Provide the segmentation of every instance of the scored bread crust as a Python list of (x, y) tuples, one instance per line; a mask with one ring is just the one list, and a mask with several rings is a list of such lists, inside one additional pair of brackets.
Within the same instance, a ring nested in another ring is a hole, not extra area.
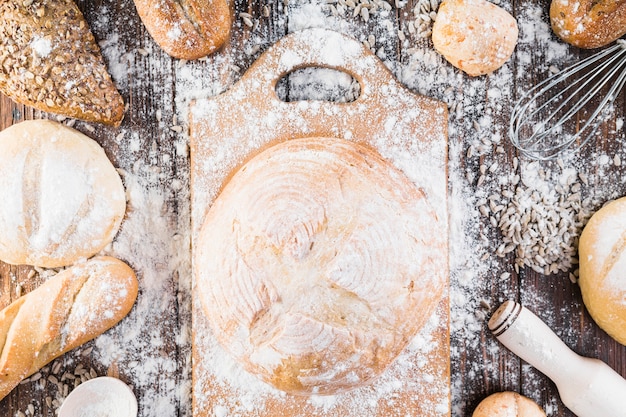
[(431, 239), (435, 232), (436, 217), (422, 191), (373, 149), (340, 139), (305, 138), (290, 140), (267, 149), (251, 159), (234, 174), (209, 210), (197, 240), (194, 263), (198, 294), (217, 340), (248, 371), (281, 390), (295, 394), (336, 394), (368, 383), (387, 368), (415, 336), (434, 311), (443, 292), (443, 277), (433, 272), (441, 263)]
[(96, 337), (112, 327), (128, 314), (136, 299), (139, 285), (131, 268), (123, 262), (111, 257), (98, 257), (69, 268), (50, 278), (38, 288), (18, 299), (0, 312), (0, 399), (3, 398), (25, 378), (35, 373), (52, 360)]
[(231, 22), (230, 9), (225, 0), (134, 0), (137, 11), (147, 30), (160, 47), (172, 57), (191, 60), (203, 57), (217, 50), (225, 43), (229, 36)]
[(553, 30), (561, 39), (577, 47), (588, 49), (597, 48), (608, 44), (619, 38), (626, 33), (626, 0), (552, 0), (550, 8), (550, 17)]
[(112, 241), (122, 221), (126, 207), (126, 195), (121, 178), (101, 147), (93, 140), (73, 129), (49, 120), (34, 120), (16, 124), (0, 132), (0, 191), (5, 197), (0, 207), (0, 260), (12, 264), (26, 264), (45, 267), (57, 267), (70, 265), (80, 259), (93, 256)]
[(0, 3), (0, 91), (15, 101), (44, 111), (92, 122), (98, 122), (116, 126), (120, 124), (124, 115), (124, 103), (107, 70), (99, 48), (81, 12), (72, 0), (33, 0), (21, 1), (7, 0)]
[(583, 230), (579, 244), (579, 283), (585, 306), (596, 323), (612, 337), (622, 344), (626, 345), (626, 284), (626, 217), (626, 197), (622, 197), (607, 204), (592, 216)]

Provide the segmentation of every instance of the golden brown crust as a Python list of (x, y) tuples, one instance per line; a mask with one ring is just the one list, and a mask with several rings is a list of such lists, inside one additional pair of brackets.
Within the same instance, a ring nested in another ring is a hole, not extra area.
[(72, 0), (29, 0), (25, 1), (4, 1), (0, 3), (0, 13), (3, 17), (0, 23), (0, 91), (17, 102), (45, 111), (92, 122), (98, 122), (118, 126), (123, 118), (124, 104), (108, 73), (98, 46), (82, 14)]
[(134, 0), (137, 11), (148, 31), (160, 47), (167, 53), (175, 58), (188, 59), (196, 59), (207, 55), (219, 49), (226, 41), (229, 35), (231, 20), (229, 7), (225, 0)]
[(623, 271), (626, 264), (626, 219), (624, 215), (626, 211), (626, 198), (621, 198), (608, 204), (594, 214), (585, 227), (581, 235), (579, 246), (580, 276), (579, 283), (585, 305), (595, 322), (612, 337), (622, 344), (626, 344), (626, 306), (623, 301), (626, 297), (626, 283), (623, 278)]
[(508, 391), (504, 392), (495, 393), (485, 398), (477, 407), (471, 417), (546, 417), (545, 412), (532, 400), (517, 393)]
[(603, 46), (612, 42), (626, 33), (626, 0), (553, 0), (550, 9), (550, 17), (553, 30), (563, 40), (577, 47), (589, 49)]
[(22, 379), (32, 374), (57, 357), (94, 338), (113, 326), (126, 316), (134, 304), (138, 290), (138, 284), (134, 272), (124, 263), (112, 257), (98, 257), (82, 264), (75, 265), (51, 278), (35, 290), (20, 298), (0, 312), (0, 359), (0, 399), (5, 397)]
[(477, 76), (491, 73), (505, 64), (510, 58), (516, 46), (518, 37), (518, 27), (515, 18), (506, 11), (492, 3), (485, 0), (444, 0), (439, 7), (436, 20), (433, 26), (432, 39), (435, 49), (453, 65), (471, 76)]

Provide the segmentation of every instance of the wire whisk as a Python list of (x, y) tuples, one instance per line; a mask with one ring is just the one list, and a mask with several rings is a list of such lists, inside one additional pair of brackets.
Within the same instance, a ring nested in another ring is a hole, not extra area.
[[(595, 54), (551, 76), (535, 86), (521, 97), (512, 110), (509, 129), (510, 139), (514, 146), (519, 149), (521, 154), (533, 159), (544, 160), (553, 159), (566, 150), (575, 151), (581, 148), (596, 132), (601, 124), (612, 113), (614, 101), (619, 94), (626, 80), (626, 40), (619, 39), (614, 45)], [(596, 97), (603, 93), (608, 86), (609, 89), (596, 107), (586, 106)], [(593, 111), (588, 117), (584, 114)]]

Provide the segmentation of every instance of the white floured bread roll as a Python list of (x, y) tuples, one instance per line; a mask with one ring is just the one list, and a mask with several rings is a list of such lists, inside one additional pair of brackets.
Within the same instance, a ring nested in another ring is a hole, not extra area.
[(250, 160), (235, 173), (212, 205), (198, 236), (194, 261), (199, 295), (216, 338), (248, 371), (281, 390), (295, 394), (335, 394), (363, 385), (382, 373), (416, 335), (433, 312), (442, 294), (447, 260), (437, 255), (442, 250), (431, 243), (438, 222), (423, 192), (404, 175), (374, 151), (364, 146), (338, 139), (305, 138), (290, 140), (265, 150)]
[(490, 73), (501, 67), (504, 63), (510, 59), (518, 40), (518, 27), (515, 18), (505, 10), (486, 0), (444, 0), (439, 7), (433, 29), (432, 38), (435, 49), (454, 66), (472, 76), (477, 76)]
[(532, 400), (515, 392), (508, 391), (495, 393), (485, 398), (477, 407), (471, 417), (546, 417), (546, 413)]
[(621, 198), (606, 205), (593, 215), (585, 227), (580, 237), (579, 246), (580, 277), (579, 281), (584, 303), (595, 322), (612, 337), (622, 344), (626, 345), (626, 217), (626, 198)]
[(26, 264), (44, 267), (57, 267), (70, 265), (80, 259), (94, 255), (112, 241), (124, 216), (126, 204), (124, 187), (118, 174), (100, 146), (96, 142), (79, 132), (53, 121), (39, 120), (19, 123), (0, 132), (0, 193), (3, 197), (0, 206), (0, 260), (12, 264)]

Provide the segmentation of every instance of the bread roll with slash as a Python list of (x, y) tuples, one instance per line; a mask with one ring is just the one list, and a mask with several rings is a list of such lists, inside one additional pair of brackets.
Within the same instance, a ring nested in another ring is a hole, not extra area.
[(587, 223), (581, 235), (579, 245), (579, 254), (580, 266), (579, 283), (584, 303), (595, 322), (612, 337), (622, 344), (626, 345), (626, 276), (626, 215), (626, 197), (622, 197), (607, 204), (595, 213)]
[(49, 279), (38, 288), (16, 300), (0, 312), (0, 399), (4, 397), (25, 378), (35, 373), (50, 361), (96, 337), (115, 325), (131, 310), (137, 296), (138, 286), (135, 274), (130, 267), (123, 262), (111, 257), (98, 257), (67, 269)]
[(137, 11), (147, 30), (160, 47), (172, 57), (190, 60), (203, 57), (219, 49), (229, 37), (231, 24), (230, 9), (225, 0), (134, 0)]
[(52, 268), (66, 266), (95, 255), (112, 241), (126, 212), (126, 195), (120, 176), (98, 143), (78, 131), (56, 122), (45, 120), (36, 120), (18, 123), (0, 132), (0, 193), (5, 196), (0, 206), (0, 260), (15, 265), (24, 264)]
[(41, 110), (91, 122), (98, 122), (116, 126), (122, 122), (124, 111), (124, 102), (109, 75), (97, 44), (81, 12), (72, 0), (7, 0), (0, 3), (0, 91), (15, 101)]

